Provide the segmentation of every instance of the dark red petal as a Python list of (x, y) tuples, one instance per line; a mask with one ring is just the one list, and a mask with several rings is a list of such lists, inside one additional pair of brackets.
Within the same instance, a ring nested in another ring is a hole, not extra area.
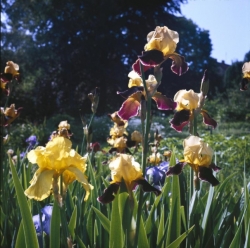
[(249, 83), (247, 78), (243, 78), (241, 81), (240, 86), (240, 90), (243, 91), (247, 90), (248, 88), (247, 84)]
[(222, 169), (221, 168), (217, 166), (213, 163), (211, 163), (210, 166), (210, 168), (214, 170), (214, 171), (218, 171)]
[(181, 132), (184, 126), (186, 126), (189, 122), (190, 115), (190, 111), (188, 110), (182, 110), (180, 111), (179, 111), (175, 113), (173, 118), (170, 121), (171, 127), (175, 129), (176, 131)]
[[(132, 69), (141, 76), (140, 61), (138, 58), (135, 63), (132, 65)], [(144, 72), (151, 68), (153, 68), (153, 66), (147, 66), (143, 65), (143, 70)]]
[(119, 111), (117, 112), (118, 116), (124, 120), (128, 120), (130, 118), (138, 115), (138, 113), (140, 105), (140, 101), (138, 101), (138, 99), (133, 97), (136, 93), (130, 97), (125, 101), (123, 103)]
[(179, 175), (182, 171), (183, 167), (188, 163), (185, 162), (180, 162), (178, 163), (174, 166), (170, 166), (168, 167), (168, 171), (166, 173), (167, 176), (174, 175)]
[(1, 73), (1, 81), (6, 82), (7, 82), (11, 81), (13, 77), (11, 73)]
[(213, 119), (212, 119), (208, 113), (206, 112), (208, 111), (202, 110), (201, 109), (201, 113), (203, 117), (203, 121), (206, 125), (213, 126), (213, 128), (216, 128), (217, 124), (217, 122)]
[(140, 185), (141, 185), (143, 191), (146, 192), (152, 192), (156, 195), (159, 196), (161, 193), (161, 191), (156, 188), (152, 186), (144, 179), (140, 179), (140, 180), (133, 181), (136, 183)]
[(157, 108), (161, 110), (172, 110), (176, 108), (177, 104), (177, 103), (172, 100), (173, 99), (167, 98), (164, 94), (163, 96), (160, 92), (156, 92), (153, 96), (152, 99), (154, 99), (157, 105)]
[(121, 95), (123, 98), (127, 98), (137, 92), (141, 92), (143, 91), (143, 87), (139, 87), (135, 86), (130, 88), (129, 89), (122, 92), (118, 92), (117, 90), (117, 94)]
[(138, 57), (143, 65), (148, 66), (154, 66), (158, 65), (162, 62), (164, 61), (164, 56), (162, 52), (158, 50), (152, 50), (144, 52), (143, 52), (141, 56), (138, 56)]
[(115, 197), (114, 194), (117, 194), (120, 184), (118, 183), (112, 183), (114, 184), (110, 184), (110, 186), (104, 190), (104, 191), (103, 195), (97, 198), (97, 200), (101, 203), (105, 204), (109, 203), (114, 200)]
[(180, 76), (185, 73), (187, 72), (188, 68), (188, 66), (186, 62), (185, 63), (185, 59), (184, 57), (177, 54), (173, 54), (175, 55), (171, 55), (170, 57), (173, 61), (172, 63), (171, 70), (176, 74)]
[(219, 182), (214, 176), (211, 168), (203, 167), (204, 166), (199, 166), (199, 171), (198, 176), (200, 179), (200, 180), (208, 182), (213, 186), (215, 186), (219, 184)]

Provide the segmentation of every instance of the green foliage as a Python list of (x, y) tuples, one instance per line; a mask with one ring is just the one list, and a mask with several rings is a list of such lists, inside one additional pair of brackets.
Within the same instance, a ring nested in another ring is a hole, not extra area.
[[(226, 177), (216, 189), (210, 186), (208, 192), (206, 184), (202, 183), (199, 191), (195, 191), (191, 199), (186, 190), (185, 199), (184, 203), (181, 192), (183, 189), (179, 181), (183, 180), (183, 175), (167, 178), (162, 190), (162, 194), (158, 197), (148, 193), (144, 193), (140, 234), (143, 239), (139, 239), (139, 243), (144, 242), (141, 247), (207, 247), (247, 247), (249, 228), (249, 190), (247, 186), (248, 179), (244, 178), (243, 194), (230, 190), (231, 181), (236, 179), (237, 174), (245, 175), (242, 171)], [(97, 202), (91, 201), (83, 202), (82, 189), (75, 181), (69, 188), (66, 200), (67, 211), (61, 213), (65, 214), (73, 243), (78, 247), (86, 247), (90, 246), (105, 247), (122, 247), (132, 247), (134, 215), (137, 211), (138, 188), (134, 193), (134, 208), (132, 218), (123, 226), (128, 219), (128, 213), (133, 205), (126, 192), (121, 192), (117, 194), (112, 204), (101, 205)], [(1, 245), (5, 246), (11, 243), (22, 243), (20, 234), (25, 231), (23, 221), (28, 221), (27, 217), (30, 213), (30, 206), (18, 203), (22, 210), (20, 212), (8, 207), (6, 202), (1, 202), (3, 219), (1, 225), (1, 234), (4, 238)], [(16, 164), (14, 169), (12, 162), (11, 164), (15, 185), (10, 183), (13, 175), (8, 174), (4, 187), (5, 197), (11, 198), (13, 194), (21, 195), (24, 173), (30, 173), (26, 160), (23, 164), (25, 170), (19, 170), (21, 164)], [(62, 231), (60, 225), (60, 210), (54, 205), (51, 224), (51, 233), (50, 242), (53, 247), (59, 247), (59, 240), (58, 230)], [(98, 183), (97, 179), (100, 175), (105, 176), (110, 172), (96, 168), (89, 176), (90, 182), (96, 181), (96, 191), (101, 195), (106, 185)], [(19, 234), (8, 236), (3, 234), (12, 227), (12, 233)], [(31, 204), (31, 213), (36, 214), (35, 205)], [(14, 176), (17, 169), (19, 180)], [(8, 166), (7, 157), (3, 165)], [(60, 247), (66, 247), (66, 243), (62, 243)], [(27, 228), (33, 228), (31, 222)], [(33, 237), (29, 231), (29, 238)], [(16, 197), (12, 201), (18, 201)]]

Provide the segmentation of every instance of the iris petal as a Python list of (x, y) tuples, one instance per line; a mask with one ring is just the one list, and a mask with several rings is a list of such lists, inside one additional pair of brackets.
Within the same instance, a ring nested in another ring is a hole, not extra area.
[(146, 192), (152, 192), (156, 195), (159, 196), (161, 193), (161, 191), (156, 188), (152, 186), (144, 179), (140, 179), (135, 181), (133, 182), (135, 182), (140, 185), (141, 185), (143, 191)]
[(201, 113), (203, 117), (203, 121), (206, 125), (213, 126), (213, 128), (216, 128), (217, 124), (217, 122), (213, 119), (211, 118), (209, 114), (208, 114), (206, 110), (201, 110)]
[(247, 78), (243, 78), (241, 81), (240, 86), (240, 90), (243, 91), (247, 90), (248, 86), (247, 87), (248, 81), (248, 79)]
[(217, 171), (221, 170), (221, 168), (217, 166), (213, 163), (212, 164), (211, 162), (210, 167), (212, 170)]
[(91, 184), (88, 183), (87, 178), (82, 171), (75, 167), (71, 166), (67, 168), (67, 170), (73, 173), (78, 181), (82, 184), (86, 192), (86, 194), (84, 200), (85, 201), (87, 201), (88, 198), (91, 190), (94, 188)]
[[(141, 76), (140, 62), (139, 58), (137, 61), (136, 59), (136, 62), (132, 65), (132, 69)], [(143, 65), (143, 70), (144, 72), (150, 69), (151, 68), (153, 68), (153, 66), (147, 66)]]
[(153, 98), (157, 105), (157, 107), (158, 109), (163, 110), (171, 110), (176, 108), (177, 104), (176, 102), (172, 101), (172, 99), (168, 98), (164, 95), (163, 95), (159, 92), (157, 92), (153, 95), (152, 100)]
[(38, 169), (34, 175), (32, 181), (31, 179), (31, 184), (29, 188), (24, 191), (25, 195), (31, 199), (33, 199), (34, 198), (36, 200), (41, 201), (46, 198), (50, 195), (50, 191), (52, 184), (52, 177), (54, 173), (54, 170), (48, 170)]
[(201, 180), (208, 182), (213, 186), (215, 186), (219, 184), (219, 182), (214, 176), (212, 172), (212, 169), (210, 168), (205, 167), (201, 166), (199, 166), (199, 171), (198, 176), (200, 179)]
[(184, 57), (179, 55), (175, 53), (173, 55), (172, 53), (169, 57), (173, 60), (172, 64), (171, 69), (174, 73), (180, 76), (185, 73), (186, 73), (189, 67), (188, 66), (186, 62), (185, 63), (185, 59)]
[[(117, 94), (121, 95), (123, 98), (127, 98), (132, 95), (138, 92), (142, 92), (143, 91), (143, 87), (139, 87), (133, 86), (135, 87), (132, 87), (125, 91), (121, 92), (117, 92)], [(140, 97), (140, 95), (137, 96)]]
[(137, 116), (138, 114), (139, 109), (140, 105), (140, 100), (136, 97), (135, 99), (133, 96), (138, 93), (136, 93), (130, 97), (125, 101), (123, 103), (119, 111), (118, 112), (118, 116), (124, 120), (128, 120), (130, 118), (134, 116)]
[(179, 111), (175, 113), (173, 119), (170, 120), (171, 127), (175, 129), (176, 131), (181, 132), (184, 126), (186, 126), (189, 122), (190, 115), (190, 111), (185, 109), (180, 111)]
[(179, 175), (182, 171), (183, 167), (188, 163), (185, 162), (180, 162), (178, 163), (174, 166), (169, 166), (168, 171), (166, 173), (167, 176), (174, 175)]
[(97, 200), (101, 203), (105, 204), (109, 203), (114, 200), (115, 197), (114, 194), (117, 194), (118, 188), (119, 190), (120, 184), (118, 183), (113, 183), (109, 185), (108, 188), (105, 189), (103, 195), (97, 198)]
[(143, 52), (141, 56), (138, 56), (142, 64), (146, 66), (154, 66), (158, 65), (162, 62), (164, 61), (164, 56), (162, 52), (158, 50), (154, 49), (149, 51)]

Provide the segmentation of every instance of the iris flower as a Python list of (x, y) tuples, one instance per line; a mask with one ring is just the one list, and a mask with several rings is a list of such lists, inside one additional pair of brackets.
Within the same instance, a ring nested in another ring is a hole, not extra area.
[(240, 90), (243, 91), (247, 90), (247, 84), (249, 83), (250, 79), (250, 62), (245, 62), (243, 65), (242, 69), (243, 77), (241, 82), (241, 86)]
[(188, 67), (183, 57), (176, 53), (175, 52), (177, 45), (179, 41), (179, 34), (175, 31), (169, 29), (168, 27), (164, 26), (163, 27), (157, 26), (154, 31), (151, 31), (147, 36), (147, 43), (144, 47), (145, 52), (142, 53), (142, 56), (137, 56), (140, 58), (133, 65), (133, 70), (141, 76), (140, 65), (140, 61), (144, 66), (144, 71), (150, 68), (154, 67), (163, 63), (166, 59), (171, 58), (173, 61), (171, 69), (175, 74), (181, 75), (187, 71)]
[(75, 150), (71, 148), (73, 143), (68, 139), (67, 130), (63, 128), (59, 130), (59, 134), (47, 143), (46, 147), (40, 146), (36, 147), (36, 149), (30, 151), (27, 155), (28, 160), (33, 164), (37, 164), (39, 168), (35, 173), (32, 180), (30, 182), (30, 187), (25, 190), (25, 195), (31, 199), (33, 198), (40, 201), (46, 198), (50, 195), (52, 186), (52, 179), (57, 179), (62, 174), (63, 182), (64, 186), (66, 187), (75, 180), (78, 180), (83, 186), (86, 191), (86, 194), (84, 200), (87, 200), (91, 190), (94, 189), (92, 185), (88, 183), (87, 178), (84, 173), (86, 170), (86, 158), (79, 155)]
[(1, 73), (1, 82), (8, 82), (12, 80), (14, 78), (18, 80), (20, 79), (19, 76), (20, 76), (18, 71), (19, 69), (19, 65), (15, 63), (12, 61), (8, 61), (6, 64), (5, 70), (4, 73)]
[(167, 176), (172, 175), (179, 175), (182, 171), (183, 167), (188, 163), (195, 172), (200, 180), (208, 182), (213, 186), (219, 185), (219, 181), (214, 177), (212, 170), (217, 171), (221, 169), (221, 168), (217, 166), (212, 162), (213, 152), (212, 148), (206, 143), (202, 141), (199, 137), (191, 135), (192, 136), (190, 136), (184, 140), (183, 144), (184, 148), (184, 159), (182, 160), (174, 166), (169, 168), (166, 174)]
[[(201, 95), (203, 93), (196, 93), (192, 90), (186, 91), (188, 90), (181, 90), (176, 93), (174, 97), (174, 101), (178, 103), (176, 108), (177, 112), (174, 115), (173, 119), (170, 120), (171, 127), (175, 129), (176, 131), (181, 132), (184, 126), (185, 126), (193, 119), (194, 115), (194, 110), (198, 108), (199, 106)], [(206, 110), (201, 109), (200, 113), (203, 117), (203, 122), (207, 125), (213, 126), (214, 129), (217, 125), (216, 121), (210, 117)]]
[(42, 213), (41, 217), (42, 223), (40, 221), (40, 214), (33, 216), (33, 222), (35, 226), (36, 232), (37, 234), (41, 234), (42, 229), (48, 236), (50, 233), (50, 223), (52, 214), (53, 206), (48, 205), (41, 209), (41, 213)]
[(164, 185), (166, 174), (167, 171), (169, 166), (169, 162), (168, 161), (164, 161), (158, 166), (150, 166), (146, 168), (146, 178), (149, 183), (155, 185), (153, 186), (157, 186), (159, 188)]
[(21, 107), (16, 110), (15, 108), (15, 104), (11, 104), (10, 107), (6, 108), (5, 111), (2, 107), (1, 109), (0, 112), (1, 110), (0, 117), (0, 126), (8, 126), (20, 115), (21, 111), (23, 108)]
[(37, 137), (35, 135), (31, 135), (30, 137), (26, 139), (26, 141), (29, 145), (29, 147), (33, 147), (38, 144)]
[[(123, 92), (117, 92), (117, 94), (119, 94), (126, 99), (123, 103), (119, 111), (118, 112), (118, 116), (124, 120), (128, 120), (130, 118), (139, 114), (140, 107), (141, 105), (141, 101), (146, 98), (146, 93), (143, 86), (142, 85), (142, 80), (138, 74), (134, 72), (129, 74), (130, 79), (129, 84), (129, 89)], [(156, 91), (156, 86), (157, 88), (158, 84), (154, 75), (149, 75), (148, 80), (146, 80), (147, 89), (152, 98), (156, 103), (157, 104), (157, 108), (161, 110), (168, 110), (173, 109), (176, 107), (176, 103), (159, 92)]]
[(99, 197), (98, 196), (98, 201), (105, 204), (110, 202), (114, 200), (114, 195), (112, 194), (116, 194), (122, 181), (123, 180), (125, 184), (130, 195), (132, 191), (136, 186), (137, 185), (141, 185), (143, 191), (148, 192), (153, 192), (158, 196), (161, 192), (161, 191), (155, 188), (148, 183), (143, 176), (143, 174), (140, 167), (140, 164), (134, 160), (134, 159), (131, 155), (123, 154), (118, 154), (114, 159), (109, 165), (109, 167), (111, 171), (111, 176), (112, 180), (109, 187), (105, 190), (103, 195)]

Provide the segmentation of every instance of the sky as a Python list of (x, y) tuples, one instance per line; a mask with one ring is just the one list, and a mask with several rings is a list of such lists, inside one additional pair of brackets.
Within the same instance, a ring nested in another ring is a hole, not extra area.
[(212, 52), (211, 57), (215, 58), (220, 63), (223, 59), (226, 64), (232, 64), (232, 62), (243, 61), (245, 55), (250, 49), (250, 0), (188, 0), (188, 4), (182, 4), (181, 7), (182, 15), (191, 20), (199, 27), (209, 31), (212, 44)]

